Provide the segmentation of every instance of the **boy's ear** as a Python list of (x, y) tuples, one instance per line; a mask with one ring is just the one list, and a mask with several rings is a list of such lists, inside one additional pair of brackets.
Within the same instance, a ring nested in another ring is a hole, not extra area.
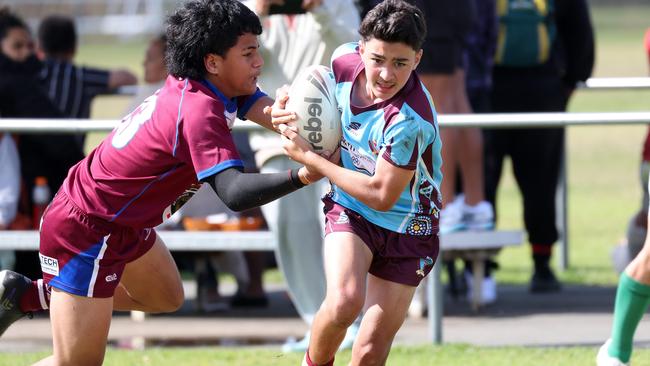
[(421, 58), (423, 54), (423, 49), (420, 49), (416, 54), (415, 58), (415, 62), (413, 68), (414, 71), (416, 69), (418, 65), (421, 60)]
[(224, 59), (220, 56), (215, 54), (209, 53), (204, 58), (204, 66), (206, 70), (209, 74), (219, 75), (219, 74), (223, 60)]

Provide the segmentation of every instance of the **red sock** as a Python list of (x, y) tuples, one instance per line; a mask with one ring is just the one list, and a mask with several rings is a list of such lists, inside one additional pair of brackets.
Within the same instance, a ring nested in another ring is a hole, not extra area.
[(42, 279), (36, 281), (32, 281), (32, 285), (23, 295), (20, 300), (20, 309), (24, 312), (32, 312), (45, 310), (49, 308), (50, 301), (51, 287), (44, 283)]
[(306, 361), (308, 366), (333, 366), (334, 364), (334, 358), (328, 362), (324, 364), (320, 365), (317, 364), (312, 361), (311, 360), (309, 354), (309, 348), (306, 352)]

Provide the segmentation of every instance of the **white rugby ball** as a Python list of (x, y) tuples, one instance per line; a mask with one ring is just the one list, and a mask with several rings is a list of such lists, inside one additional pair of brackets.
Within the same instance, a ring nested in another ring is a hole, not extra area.
[(302, 70), (293, 82), (288, 92), (289, 98), (285, 109), (296, 112), (297, 118), (294, 125), (298, 127), (298, 133), (310, 143), (314, 151), (318, 153), (331, 153), (338, 147), (341, 139), (341, 129), (340, 114), (338, 110), (334, 92), (336, 83), (332, 72), (328, 67), (320, 65), (313, 65)]

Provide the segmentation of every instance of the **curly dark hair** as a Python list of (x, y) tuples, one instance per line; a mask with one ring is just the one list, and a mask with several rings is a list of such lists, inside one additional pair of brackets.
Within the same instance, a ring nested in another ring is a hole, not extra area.
[(0, 9), (0, 40), (4, 39), (7, 35), (8, 31), (12, 28), (22, 28), (28, 30), (29, 29), (25, 22), (15, 14), (11, 12), (9, 8), (3, 5)]
[(237, 0), (193, 0), (187, 2), (168, 18), (166, 30), (167, 42), (166, 64), (170, 74), (178, 77), (196, 79), (201, 79), (206, 73), (204, 62), (205, 55), (211, 53), (223, 56), (237, 43), (238, 37), (246, 33), (258, 35), (262, 33), (262, 28), (259, 18), (247, 7)]
[(38, 39), (40, 46), (47, 55), (57, 56), (75, 52), (77, 44), (77, 34), (75, 25), (73, 19), (69, 17), (61, 15), (51, 15), (42, 20), (39, 26), (37, 33)]
[(416, 51), (420, 50), (425, 39), (427, 31), (425, 18), (423, 12), (415, 6), (403, 0), (385, 0), (370, 10), (364, 18), (359, 29), (359, 33), (365, 42), (373, 38), (387, 42), (400, 42), (408, 45)]

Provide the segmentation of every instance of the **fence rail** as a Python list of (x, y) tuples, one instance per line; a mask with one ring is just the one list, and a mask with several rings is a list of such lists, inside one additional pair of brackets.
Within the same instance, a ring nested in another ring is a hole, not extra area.
[[(439, 124), (443, 127), (470, 127), (493, 128), (520, 128), (543, 127), (556, 127), (590, 125), (622, 125), (650, 123), (650, 110), (640, 112), (618, 112), (574, 113), (565, 112), (547, 113), (469, 114), (443, 115), (439, 116)], [(0, 131), (15, 133), (69, 133), (92, 132), (109, 132), (121, 121), (117, 120), (56, 119), (0, 119)], [(262, 130), (263, 128), (256, 124), (248, 121), (238, 121), (233, 128), (237, 130)]]

